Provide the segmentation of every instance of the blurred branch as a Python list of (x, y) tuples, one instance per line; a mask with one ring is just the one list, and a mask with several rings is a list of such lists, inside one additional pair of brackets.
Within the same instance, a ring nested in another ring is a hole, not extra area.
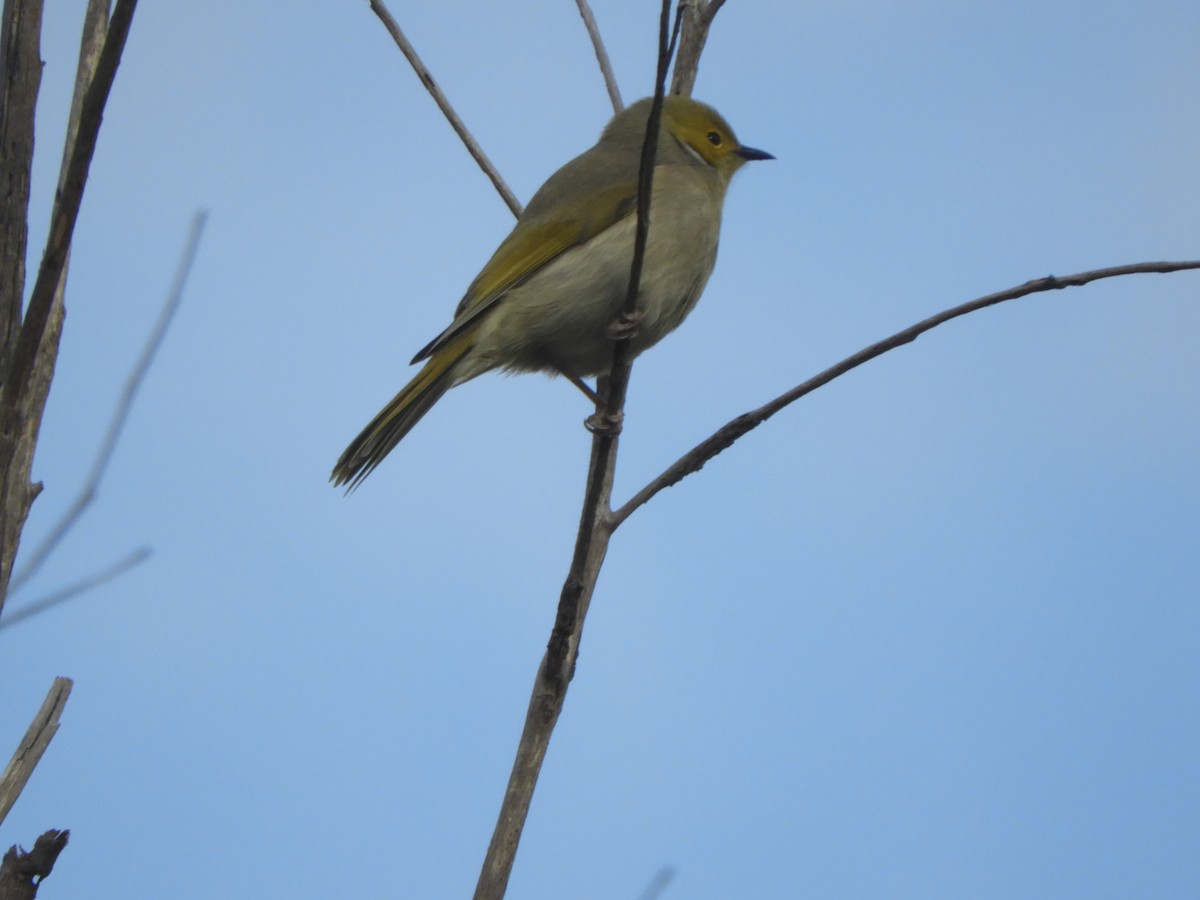
[(31, 578), (95, 499), (140, 387), (182, 301), (184, 289), (194, 262), (207, 217), (207, 212), (198, 211), (194, 216), (171, 286), (152, 331), (127, 378), (121, 395), (86, 482), (72, 504), (31, 554), (12, 582), (12, 590), (17, 590)]
[(1029, 281), (1021, 285), (972, 300), (939, 313), (865, 348), (758, 408), (735, 418), (688, 452), (638, 492), (610, 517), (613, 531), (634, 511), (658, 493), (701, 469), (707, 462), (783, 408), (855, 368), (889, 351), (912, 342), (920, 335), (955, 318), (1004, 302), (1036, 293), (1080, 286), (1102, 279), (1138, 274), (1163, 273), (1200, 269), (1200, 261), (1148, 262), (1088, 271), (1064, 277), (1049, 276)]
[(36, 897), (40, 882), (50, 875), (58, 857), (68, 842), (69, 830), (49, 830), (38, 837), (32, 850), (27, 852), (15, 845), (6, 852), (0, 865), (0, 900), (32, 900)]
[(370, 0), (370, 7), (381, 21), (468, 151), (491, 181), (510, 210), (517, 216), (521, 214), (522, 206), (452, 107), (430, 72), (403, 33), (382, 0)]
[(42, 705), (0, 778), (0, 823), (4, 820), (26, 784), (48, 745), (58, 730), (59, 720), (74, 683), (68, 678), (58, 677), (54, 681)]
[(623, 106), (618, 85), (595, 18), (587, 0), (575, 0), (593, 46), (606, 88), (615, 113), (620, 112)]
[[(610, 502), (625, 395), (631, 367), (628, 341), (615, 341), (611, 370), (593, 421), (593, 440), (581, 519), (571, 565), (562, 589), (555, 621), (542, 662), (536, 674), (523, 730), (495, 829), (487, 851), (474, 895), (475, 900), (499, 900), (503, 898), (546, 751), (574, 673), (584, 622), (611, 536)], [(671, 0), (663, 0), (660, 18), (658, 62), (654, 99), (648, 120), (639, 174), (637, 225), (629, 285), (623, 312), (635, 310), (649, 221), (651, 189), (663, 97), (673, 41), (669, 44)]]
[(716, 15), (726, 0), (680, 0), (679, 13), (682, 19), (682, 34), (674, 70), (670, 92), (675, 95), (691, 96), (698, 71), (699, 60), (707, 40), (709, 30)]
[(153, 552), (147, 547), (141, 547), (102, 570), (66, 586), (39, 599), (19, 607), (0, 620), (0, 631), (42, 613), (114, 579), (140, 564), (150, 557)]
[(663, 866), (655, 875), (651, 882), (637, 900), (658, 900), (662, 896), (672, 880), (675, 874), (675, 870), (669, 866)]

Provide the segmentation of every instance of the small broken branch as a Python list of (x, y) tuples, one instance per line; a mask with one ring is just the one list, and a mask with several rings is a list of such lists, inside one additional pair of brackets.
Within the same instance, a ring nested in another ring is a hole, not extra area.
[(35, 716), (7, 766), (0, 776), (0, 823), (5, 819), (58, 729), (60, 717), (73, 685), (72, 680), (64, 677), (56, 677), (41, 707)]

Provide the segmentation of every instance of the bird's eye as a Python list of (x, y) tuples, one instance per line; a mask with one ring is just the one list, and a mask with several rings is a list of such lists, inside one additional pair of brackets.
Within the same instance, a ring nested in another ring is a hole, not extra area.
[(720, 146), (722, 142), (722, 137), (718, 131), (712, 131), (707, 134), (707, 138), (713, 146)]

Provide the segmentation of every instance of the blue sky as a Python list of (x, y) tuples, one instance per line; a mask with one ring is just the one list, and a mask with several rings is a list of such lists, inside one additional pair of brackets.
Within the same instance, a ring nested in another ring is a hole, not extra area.
[[(73, 839), (42, 895), (212, 897), (296, 897), (326, 896), (331, 876), (346, 896), (463, 897), (471, 890), (494, 820), (574, 537), (589, 445), (579, 393), (560, 380), (484, 377), (451, 393), (350, 499), (325, 483), (337, 454), (409, 375), (407, 360), (447, 323), (458, 297), (511, 225), (511, 216), (459, 145), (365, 3), (142, 2), (104, 123), (73, 251), (65, 338), (34, 472), (46, 485), (25, 534), (33, 542), (73, 499), (168, 285), (194, 210), (211, 212), (184, 305), (147, 381), (97, 503), (11, 610), (147, 544), (151, 560), (74, 603), (3, 631), (1, 746), (14, 747), (55, 674), (77, 679), (61, 730), (0, 836), (6, 845), (69, 826)], [(1200, 363), (1200, 275), (1128, 278), (1017, 301), (947, 325), (806, 398), (635, 515), (615, 536), (591, 611), (577, 677), (552, 744), (511, 883), (512, 898), (635, 898), (663, 865), (676, 869), (666, 898), (1179, 897), (1200, 894)], [(634, 367), (615, 493), (623, 499), (713, 429), (865, 345), (942, 308), (1037, 277), (1136, 261), (1200, 258), (1200, 8), (1194, 3), (728, 2), (714, 25), (695, 92), (779, 161), (746, 168), (729, 192), (719, 265), (694, 316)], [(597, 137), (611, 110), (572, 2), (393, 4), (393, 13), (520, 198)], [(32, 256), (44, 236), (84, 2), (47, 8)], [(651, 92), (657, 4), (595, 3), (626, 101)]]

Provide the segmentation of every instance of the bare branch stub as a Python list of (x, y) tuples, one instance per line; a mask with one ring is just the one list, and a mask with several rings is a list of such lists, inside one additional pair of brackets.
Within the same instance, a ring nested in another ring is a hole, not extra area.
[(0, 778), (0, 823), (4, 820), (21, 792), (56, 732), (63, 709), (70, 694), (73, 683), (69, 678), (58, 677), (54, 680), (48, 693)]
[(69, 830), (50, 830), (38, 837), (32, 850), (27, 852), (15, 845), (6, 852), (0, 865), (0, 900), (30, 900), (36, 896), (40, 882), (50, 875), (58, 857), (68, 842)]

